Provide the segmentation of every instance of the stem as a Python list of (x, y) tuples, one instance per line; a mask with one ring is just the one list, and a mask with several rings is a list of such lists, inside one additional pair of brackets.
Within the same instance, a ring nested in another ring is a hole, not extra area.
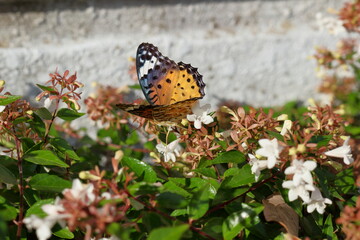
[[(49, 124), (44, 137), (44, 146), (45, 146), (48, 140), (49, 133), (52, 125), (57, 115), (58, 110), (59, 108), (60, 98), (57, 98), (56, 101), (56, 106)], [(62, 86), (60, 93), (59, 92), (59, 96), (61, 96), (64, 89)]]
[(48, 136), (52, 125), (57, 114), (58, 102), (60, 101), (58, 100), (56, 109), (53, 114), (47, 129), (46, 128), (46, 133), (44, 137), (44, 146), (45, 146), (48, 140)]
[[(20, 240), (21, 239), (21, 235), (23, 223), (24, 209), (24, 194), (23, 175), (23, 169), (21, 153), (20, 149), (21, 147), (21, 143), (19, 139), (18, 139), (16, 135), (14, 135), (15, 142), (16, 144), (17, 160), (18, 160), (17, 164), (19, 172), (19, 185), (18, 183), (19, 191), (19, 198), (20, 196), (19, 205), (19, 215), (17, 223), (18, 227), (17, 228), (16, 239)], [(13, 129), (14, 131), (15, 133), (15, 129)]]

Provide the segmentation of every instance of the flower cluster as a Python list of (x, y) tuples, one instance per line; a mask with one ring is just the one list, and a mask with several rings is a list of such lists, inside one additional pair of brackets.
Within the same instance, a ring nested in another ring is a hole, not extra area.
[(360, 10), (360, 2), (359, 0), (355, 0), (351, 3), (345, 3), (342, 9), (338, 12), (339, 17), (343, 22), (343, 26), (350, 32), (356, 32), (360, 33), (360, 20), (359, 16)]
[(337, 223), (342, 225), (342, 229), (343, 231), (346, 235), (347, 239), (359, 239), (360, 237), (360, 226), (359, 222), (360, 216), (359, 218), (360, 212), (360, 197), (357, 197), (356, 204), (355, 206), (345, 206), (341, 214), (341, 217), (337, 219)]
[(91, 236), (97, 236), (97, 240), (106, 233), (106, 227), (113, 222), (126, 221), (125, 213), (130, 206), (130, 202), (125, 192), (118, 191), (115, 193), (111, 191), (101, 191), (101, 195), (99, 196), (100, 191), (108, 181), (102, 181), (101, 175), (93, 173), (86, 174), (97, 181), (88, 184), (84, 184), (78, 179), (73, 180), (72, 188), (63, 190), (63, 198), (56, 197), (54, 204), (44, 204), (41, 208), (47, 215), (43, 218), (33, 215), (26, 218), (23, 221), (29, 230), (34, 229), (39, 240), (45, 240), (51, 238), (51, 228), (57, 223), (64, 228), (66, 225), (71, 232), (79, 228), (86, 232), (86, 239), (90, 239)]
[(77, 81), (77, 77), (76, 73), (69, 76), (70, 71), (66, 70), (62, 76), (57, 72), (50, 74), (51, 79), (45, 83), (51, 86), (47, 86), (37, 85), (43, 90), (36, 98), (39, 102), (43, 97), (47, 96), (49, 100), (45, 100), (47, 105), (50, 105), (49, 101), (55, 101), (56, 106), (58, 106), (61, 100), (62, 101), (67, 104), (68, 108), (76, 110), (80, 110), (80, 106), (78, 102), (80, 99), (81, 94), (76, 91), (84, 85)]
[(256, 139), (265, 138), (270, 138), (266, 131), (277, 131), (276, 128), (281, 124), (277, 120), (273, 118), (273, 111), (270, 110), (269, 113), (265, 113), (262, 109), (258, 110), (251, 107), (247, 113), (243, 107), (239, 107), (236, 112), (226, 107), (222, 107), (222, 111), (230, 114), (231, 123), (231, 127), (230, 136), (233, 142), (227, 149), (228, 150), (236, 149), (240, 151), (245, 151), (244, 146), (247, 146), (248, 149), (253, 149), (257, 147), (255, 143), (247, 141), (252, 138)]
[(293, 201), (299, 198), (301, 198), (304, 203), (308, 205), (306, 210), (310, 213), (316, 209), (320, 214), (323, 214), (327, 204), (331, 204), (333, 202), (327, 198), (323, 198), (320, 191), (314, 184), (311, 172), (316, 168), (317, 164), (313, 161), (306, 161), (294, 159), (292, 162), (292, 165), (285, 169), (285, 175), (293, 175), (292, 180), (285, 181), (282, 185), (285, 188), (289, 189), (288, 195), (289, 201)]
[(128, 116), (125, 112), (115, 111), (114, 106), (119, 102), (123, 101), (125, 95), (130, 89), (126, 87), (122, 88), (115, 88), (110, 86), (104, 87), (106, 86), (99, 85), (97, 88), (97, 93), (89, 97), (84, 101), (87, 107), (87, 113), (92, 121), (100, 121), (102, 125), (110, 126), (114, 126), (119, 129), (121, 124), (125, 124), (129, 121), (126, 120)]
[(330, 34), (337, 35), (346, 32), (345, 28), (343, 26), (343, 22), (340, 20), (333, 17), (324, 17), (322, 13), (317, 13), (316, 15), (317, 25), (319, 26), (320, 30), (327, 30)]

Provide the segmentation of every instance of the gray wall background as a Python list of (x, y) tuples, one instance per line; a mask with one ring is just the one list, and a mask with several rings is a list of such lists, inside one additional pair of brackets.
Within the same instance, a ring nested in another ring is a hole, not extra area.
[[(57, 68), (61, 72), (67, 69), (78, 72), (78, 80), (84, 83), (84, 98), (94, 90), (90, 87), (93, 81), (118, 87), (133, 82), (128, 75), (129, 57), (135, 57), (137, 46), (142, 42), (150, 42), (158, 46), (161, 52), (177, 62), (182, 61), (197, 67), (207, 85), (204, 101), (214, 105), (223, 100), (234, 100), (258, 106), (273, 106), (280, 105), (290, 100), (306, 100), (310, 97), (321, 97), (316, 90), (320, 80), (315, 77), (315, 61), (308, 58), (314, 53), (314, 47), (320, 45), (334, 45), (338, 38), (320, 31), (316, 25), (315, 13), (324, 12), (330, 7), (337, 9), (346, 1), (340, 0), (304, 0), (192, 1), (188, 0), (176, 1), (128, 1), (93, 0), (71, 1), (67, 0), (35, 1), (0, 0), (0, 78), (7, 81), (7, 89), (14, 94), (25, 95), (31, 99), (38, 93), (35, 83), (43, 83), (49, 79), (48, 74)], [(144, 98), (139, 90), (138, 97)]]

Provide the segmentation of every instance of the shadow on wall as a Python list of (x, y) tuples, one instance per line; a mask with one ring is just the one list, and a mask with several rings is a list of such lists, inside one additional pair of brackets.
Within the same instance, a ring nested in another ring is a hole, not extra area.
[[(91, 6), (98, 8), (109, 9), (115, 8), (130, 7), (135, 7), (144, 5), (153, 6), (165, 5), (190, 4), (202, 3), (237, 2), (269, 2), (284, 1), (282, 0), (216, 0), (122, 0), (118, 1), (114, 0), (0, 0), (0, 12), (35, 12), (50, 11), (53, 9), (61, 10), (64, 9), (79, 9), (77, 10), (85, 9)], [(287, 0), (290, 1), (299, 1), (297, 0)]]

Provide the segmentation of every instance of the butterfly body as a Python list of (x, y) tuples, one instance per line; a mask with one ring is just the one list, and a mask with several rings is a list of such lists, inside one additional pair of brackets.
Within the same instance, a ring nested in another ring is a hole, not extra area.
[(175, 122), (187, 117), (185, 116), (191, 113), (191, 108), (197, 100), (202, 98), (205, 94), (204, 90), (205, 84), (202, 80), (202, 76), (198, 73), (196, 68), (182, 62), (176, 63), (172, 60), (162, 55), (154, 45), (147, 43), (142, 43), (138, 48), (136, 58), (136, 65), (137, 73), (140, 85), (145, 96), (150, 105), (142, 105), (118, 104), (117, 107), (130, 113), (159, 122), (164, 122), (166, 121)]

